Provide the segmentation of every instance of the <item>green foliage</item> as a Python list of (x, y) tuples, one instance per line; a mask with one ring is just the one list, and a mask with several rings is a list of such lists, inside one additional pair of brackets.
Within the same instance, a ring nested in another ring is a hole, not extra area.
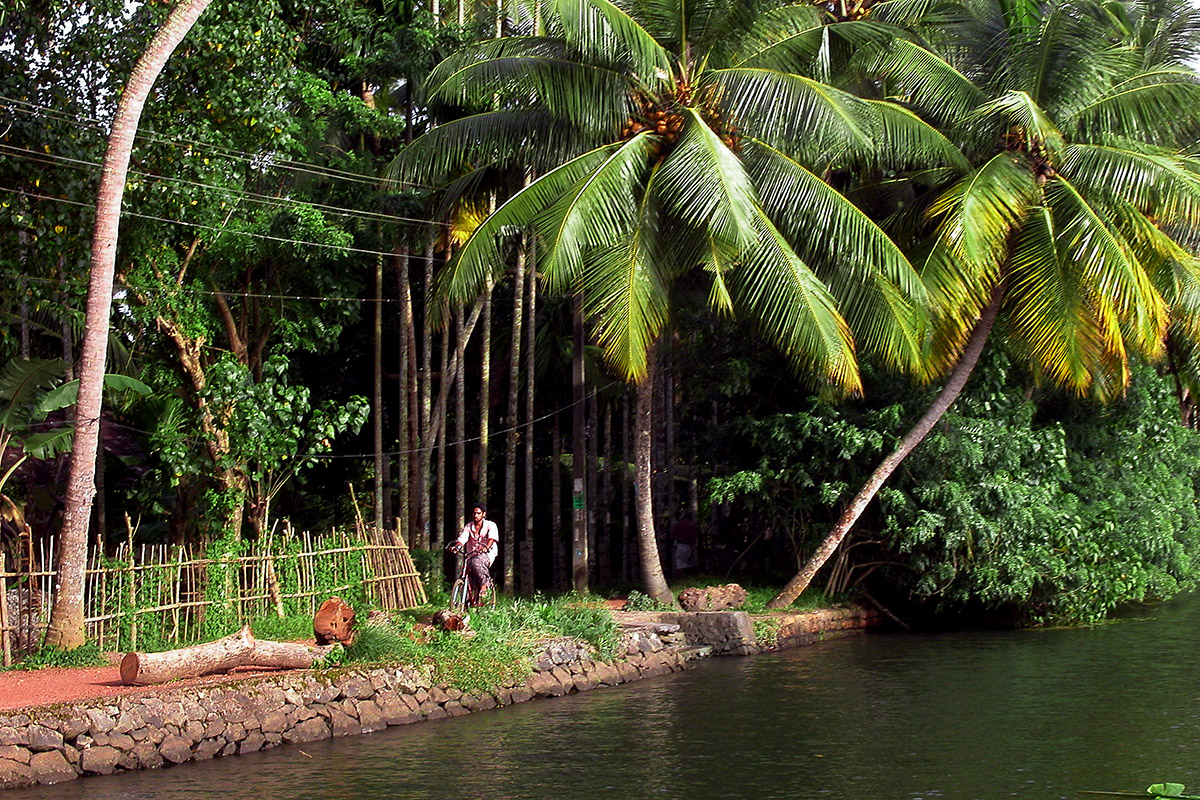
[(671, 606), (661, 602), (649, 596), (638, 590), (631, 590), (626, 599), (624, 610), (633, 611), (662, 611), (673, 610)]
[(1183, 793), (1185, 788), (1184, 784), (1174, 783), (1157, 783), (1147, 787), (1146, 794), (1152, 797), (1164, 800), (1200, 800), (1200, 795), (1184, 795)]
[(55, 648), (43, 649), (18, 661), (11, 669), (18, 670), (35, 670), (50, 667), (68, 668), (102, 666), (108, 663), (97, 644), (89, 642), (73, 649), (65, 651)]
[(1140, 369), (1126, 398), (1106, 409), (1085, 403), (1066, 403), (1053, 414), (1036, 415), (1034, 406), (1021, 398), (1002, 362), (991, 366), (988, 379), (946, 417), (945, 422), (910, 458), (908, 477), (881, 493), (885, 535), (912, 571), (911, 590), (943, 610), (975, 606), (1012, 611), (1031, 622), (1094, 622), (1124, 602), (1169, 597), (1195, 583), (1200, 541), (1195, 465), (1200, 462), (1200, 436), (1176, 424), (1170, 389), (1149, 369)]
[(570, 635), (590, 644), (601, 658), (611, 658), (615, 653), (619, 629), (611, 614), (605, 609), (572, 596), (551, 601), (542, 599), (522, 600), (470, 612), (470, 623), (475, 635), (416, 628), (411, 611), (395, 616), (389, 623), (363, 626), (355, 643), (347, 652), (348, 661), (355, 663), (404, 663), (419, 667), (427, 665), (432, 669), (434, 680), (448, 683), (468, 692), (481, 691), (524, 679), (530, 669), (529, 660), (543, 640)]
[(757, 643), (764, 646), (771, 647), (777, 644), (780, 627), (780, 622), (776, 619), (768, 617), (757, 617), (752, 620), (753, 632)]

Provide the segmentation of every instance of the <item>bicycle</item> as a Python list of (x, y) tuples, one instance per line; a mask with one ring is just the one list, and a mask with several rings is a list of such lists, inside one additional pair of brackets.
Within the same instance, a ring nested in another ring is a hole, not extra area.
[[(467, 560), (460, 547), (452, 550), (461, 559), (461, 565), (458, 577), (453, 584), (450, 594), (450, 610), (457, 612), (463, 612), (468, 608), (469, 590), (469, 581), (467, 571)], [(494, 607), (496, 600), (496, 591), (493, 585), (483, 605)]]

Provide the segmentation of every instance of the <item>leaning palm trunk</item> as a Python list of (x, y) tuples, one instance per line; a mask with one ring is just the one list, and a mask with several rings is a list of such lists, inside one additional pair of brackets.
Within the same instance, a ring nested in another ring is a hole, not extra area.
[(801, 569), (775, 598), (767, 603), (768, 608), (776, 609), (790, 606), (808, 586), (818, 571), (832, 556), (869, 503), (908, 454), (920, 443), (957, 399), (978, 361), (994, 323), (1003, 294), (1002, 286), (998, 285), (966, 345), (945, 386), (931, 406), (902, 440), (899, 445), (875, 470), (867, 482), (845, 510), (829, 534)]
[(637, 386), (635, 413), (635, 509), (642, 577), (646, 594), (656, 601), (673, 606), (677, 605), (672, 592), (663, 574), (655, 529), (652, 490), (652, 443), (654, 372), (654, 345), (651, 344), (647, 354), (647, 373)]
[(87, 535), (94, 496), (103, 379), (105, 368), (120, 213), (132, 147), (144, 105), (154, 83), (169, 58), (212, 0), (181, 0), (136, 63), (123, 92), (109, 139), (98, 192), (84, 335), (79, 370), (80, 383), (75, 414), (76, 429), (66, 496), (64, 519), (58, 546), (58, 571), (54, 604), (46, 637), (46, 645), (70, 650), (85, 642), (83, 602)]

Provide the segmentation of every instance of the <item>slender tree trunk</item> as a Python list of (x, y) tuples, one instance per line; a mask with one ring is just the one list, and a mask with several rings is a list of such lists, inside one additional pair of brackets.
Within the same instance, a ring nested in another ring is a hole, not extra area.
[(611, 581), (612, 549), (612, 540), (614, 529), (612, 522), (613, 430), (612, 400), (607, 400), (604, 404), (603, 429), (603, 456), (600, 462), (601, 476), (601, 488), (599, 493), (601, 541), (603, 546), (597, 554), (597, 561), (599, 565), (599, 581), (605, 585)]
[(802, 568), (775, 598), (768, 602), (767, 608), (783, 608), (792, 604), (808, 586), (820, 568), (828, 561), (867, 506), (890, 476), (911, 451), (924, 439), (959, 396), (979, 359), (994, 323), (1003, 294), (1003, 284), (996, 287), (946, 384), (931, 406), (906, 435), (894, 451), (881, 462), (863, 487), (847, 507), (829, 534)]
[[(466, 462), (466, 399), (465, 376), (465, 352), (466, 344), (463, 324), (464, 310), (461, 306), (456, 310), (454, 330), (457, 352), (455, 396), (455, 469), (456, 481), (455, 502), (452, 515), (455, 520), (462, 519), (466, 512), (466, 489), (467, 485)], [(453, 524), (449, 530), (452, 534), (458, 526)]]
[(648, 373), (638, 385), (634, 417), (635, 437), (634, 445), (636, 465), (634, 494), (642, 581), (646, 594), (659, 602), (677, 607), (676, 601), (663, 573), (655, 528), (652, 477), (652, 441), (653, 437), (654, 373), (656, 369), (655, 347), (652, 343), (647, 354), (647, 365)]
[[(440, 534), (444, 531), (448, 532), (446, 512), (446, 480), (447, 452), (446, 437), (443, 432), (437, 449), (436, 502), (435, 523), (431, 528), (430, 548), (435, 551), (440, 549), (443, 538)], [(452, 371), (449, 350), (450, 339), (449, 326), (443, 328), (440, 345), (440, 362), (443, 382), (452, 381), (456, 375)], [(441, 430), (446, 431), (445, 413), (440, 424)]]
[(376, 530), (384, 530), (384, 503), (386, 476), (383, 449), (383, 407), (382, 354), (383, 342), (382, 327), (383, 261), (381, 256), (377, 256), (375, 262), (375, 281), (373, 327), (373, 386), (372, 409), (374, 464), (374, 523)]
[(65, 505), (63, 525), (59, 538), (55, 598), (45, 644), (69, 651), (84, 643), (86, 638), (83, 600), (88, 528), (95, 491), (94, 475), (98, 448), (102, 389), (111, 309), (120, 213), (132, 147), (144, 105), (153, 85), (174, 50), (212, 0), (181, 0), (138, 60), (124, 88), (112, 126), (98, 190), (82, 353), (79, 367), (80, 383), (75, 414), (76, 427)]
[(586, 455), (585, 464), (585, 492), (587, 519), (590, 585), (597, 586), (602, 584), (601, 563), (603, 547), (600, 542), (600, 532), (596, 523), (598, 493), (597, 489), (598, 461), (597, 421), (598, 417), (598, 394), (593, 392), (589, 395), (585, 406), (587, 410), (587, 418), (585, 436)]
[(411, 547), (414, 541), (413, 536), (412, 499), (413, 454), (416, 444), (413, 434), (414, 429), (411, 418), (410, 389), (414, 377), (410, 366), (411, 344), (409, 333), (413, 324), (412, 317), (411, 289), (409, 283), (407, 254), (402, 248), (396, 248), (395, 255), (400, 301), (400, 315), (398, 337), (398, 430), (399, 434), (398, 477), (399, 484), (398, 498), (399, 504), (398, 517), (402, 522), (403, 530), (398, 532)]
[[(422, 330), (420, 396), (420, 428), (428, 431), (434, 424), (432, 418), (434, 311), (431, 306), (432, 289), (434, 270), (433, 263), (434, 257), (432, 246), (427, 246), (423, 253), (423, 273), (422, 296), (423, 319)], [(433, 525), (432, 501), (433, 463), (436, 453), (432, 439), (428, 439), (422, 443), (419, 454), (421, 485), (420, 489), (419, 524), (421, 546), (427, 549), (430, 545)]]
[(553, 562), (553, 578), (552, 583), (555, 589), (562, 590), (570, 583), (566, 580), (568, 557), (568, 537), (563, 527), (562, 516), (562, 459), (561, 414), (555, 413), (552, 420), (551, 439), (551, 460), (550, 465), (551, 501), (550, 505), (553, 548), (552, 556)]
[(589, 564), (588, 535), (586, 520), (586, 505), (585, 488), (587, 451), (586, 444), (586, 389), (584, 367), (585, 336), (581, 296), (576, 295), (574, 299), (574, 327), (572, 365), (573, 398), (572, 415), (573, 419), (572, 434), (573, 459), (572, 480), (572, 508), (573, 516), (572, 539), (572, 587), (580, 593), (588, 591)]
[[(488, 469), (490, 428), (490, 381), (491, 359), (491, 318), (492, 306), (489, 286), (488, 293), (483, 302), (480, 361), (481, 365), (480, 393), (479, 398), (480, 431), (478, 477), (479, 496), (475, 502), (488, 503), (489, 473)], [(501, 531), (501, 537), (511, 536), (511, 531)]]
[[(537, 273), (536, 249), (531, 252), (531, 261), (528, 267), (527, 305), (528, 313), (525, 327), (527, 338), (525, 352), (526, 371), (525, 416), (526, 421), (525, 436), (525, 503), (524, 534), (528, 555), (522, 561), (521, 585), (525, 591), (531, 592), (535, 589), (534, 548), (534, 436), (536, 371), (535, 366)], [(531, 247), (536, 248), (535, 242)]]
[(632, 509), (633, 501), (629, 471), (629, 465), (633, 463), (633, 447), (632, 440), (633, 422), (631, 415), (629, 392), (624, 392), (622, 399), (622, 443), (620, 472), (618, 478), (619, 482), (622, 541), (622, 576), (626, 581), (633, 579), (638, 569), (636, 526), (633, 521), (635, 516)]
[[(511, 595), (519, 588), (515, 584), (517, 556), (520, 546), (517, 535), (516, 515), (517, 481), (517, 457), (520, 444), (519, 416), (521, 349), (523, 342), (523, 324), (526, 254), (526, 244), (524, 241), (516, 256), (513, 286), (512, 336), (506, 420), (505, 477), (505, 501), (504, 518), (507, 544), (503, 548), (503, 580), (505, 593)], [(527, 587), (519, 587), (523, 592)]]

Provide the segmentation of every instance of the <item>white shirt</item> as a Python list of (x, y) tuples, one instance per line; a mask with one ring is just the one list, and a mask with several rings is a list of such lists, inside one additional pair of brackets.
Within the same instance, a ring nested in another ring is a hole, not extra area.
[[(485, 554), (490, 568), (498, 554), (499, 537), (498, 528), (492, 520), (485, 518), (482, 523), (481, 535), (492, 543)], [(460, 546), (465, 546), (474, 528), (474, 522), (472, 521), (466, 524), (456, 541)]]

